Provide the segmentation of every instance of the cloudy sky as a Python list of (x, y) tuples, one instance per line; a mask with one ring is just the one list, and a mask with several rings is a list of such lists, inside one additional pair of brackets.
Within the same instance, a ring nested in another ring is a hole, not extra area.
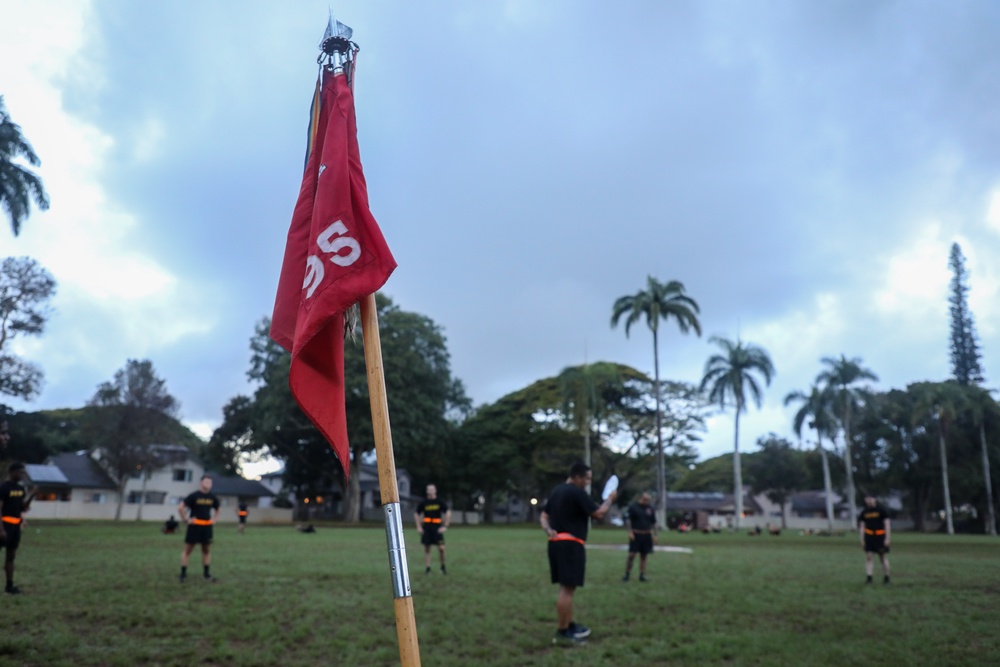
[[(990, 386), (1000, 377), (1000, 9), (993, 2), (595, 2), (527, 0), (419, 3), (363, 1), (334, 3), (335, 15), (353, 28), (361, 48), (356, 87), (360, 142), (372, 208), (400, 265), (384, 289), (402, 308), (429, 315), (446, 331), (454, 370), (478, 405), (583, 361), (612, 360), (652, 373), (652, 339), (642, 326), (626, 336), (608, 325), (613, 300), (642, 288), (648, 275), (682, 281), (701, 307), (704, 338), (683, 337), (671, 323), (661, 341), (663, 377), (697, 382), (709, 353), (708, 335), (740, 336), (769, 350), (778, 371), (762, 409), (745, 418), (744, 449), (766, 431), (791, 432), (783, 395), (810, 386), (825, 355), (859, 356), (887, 388), (948, 376), (948, 251), (957, 240), (967, 257), (973, 306)], [(19, 238), (0, 219), (0, 256), (31, 255), (53, 272), (60, 286), (45, 336), (17, 341), (14, 350), (44, 367), (47, 385), (37, 401), (3, 401), (20, 410), (81, 406), (129, 358), (150, 358), (180, 403), (183, 421), (203, 435), (219, 424), (223, 403), (248, 389), (245, 375), (253, 324), (271, 311), (287, 228), (301, 173), (308, 106), (316, 76), (315, 57), (329, 7), (327, 1), (168, 3), (0, 0), (0, 94), (39, 156), (52, 207), (29, 217)], [(713, 417), (700, 454), (707, 458), (731, 449), (732, 417)]]

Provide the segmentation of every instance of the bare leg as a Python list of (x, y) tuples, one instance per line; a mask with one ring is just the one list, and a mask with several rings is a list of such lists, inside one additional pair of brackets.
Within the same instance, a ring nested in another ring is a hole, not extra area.
[(204, 566), (209, 566), (211, 563), (210, 544), (201, 544), (202, 558), (202, 562)]
[(573, 598), (575, 591), (575, 587), (560, 585), (559, 594), (557, 600), (557, 608), (558, 630), (564, 630), (568, 628), (573, 619)]
[(16, 555), (16, 550), (7, 549), (5, 558), (4, 569), (6, 577), (6, 582), (7, 586), (13, 586), (14, 574), (15, 567), (14, 563)]
[(185, 543), (182, 550), (181, 563), (181, 567), (187, 567), (189, 562), (190, 555), (194, 547), (194, 544), (189, 544)]
[(425, 555), (425, 567), (429, 572), (431, 565), (431, 554), (430, 556), (431, 546), (429, 545), (424, 545)]
[(647, 558), (648, 554), (640, 554), (640, 574), (645, 577), (646, 572)]
[(445, 544), (439, 544), (438, 546), (439, 554), (440, 564), (443, 568), (445, 565)]
[(625, 575), (626, 579), (630, 574), (632, 570), (633, 565), (635, 556), (636, 553), (630, 552), (627, 557)]

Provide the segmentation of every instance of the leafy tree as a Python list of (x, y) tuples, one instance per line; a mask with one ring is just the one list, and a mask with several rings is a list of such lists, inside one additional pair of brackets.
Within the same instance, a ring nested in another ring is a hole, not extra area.
[(803, 488), (806, 477), (805, 467), (801, 453), (795, 450), (789, 441), (772, 433), (757, 440), (760, 451), (748, 467), (753, 483), (754, 491), (763, 492), (769, 499), (781, 507), (782, 528), (787, 528), (787, 517), (786, 504), (792, 493)]
[(601, 393), (603, 388), (620, 385), (622, 380), (616, 365), (606, 362), (564, 368), (558, 377), (563, 400), (563, 409), (583, 436), (584, 454), (583, 460), (587, 465), (591, 465), (591, 436), (595, 419), (599, 420), (602, 412)]
[[(383, 352), (383, 361), (396, 464), (410, 472), (416, 489), (429, 482), (437, 482), (445, 492), (458, 425), (470, 408), (462, 383), (451, 375), (446, 340), (439, 326), (427, 317), (398, 309), (388, 297), (377, 293), (376, 298)], [(266, 318), (257, 324), (251, 343), (249, 379), (257, 385), (252, 397), (236, 396), (224, 408), (224, 421), (209, 443), (215, 451), (234, 453), (228, 457), (269, 454), (285, 462), (285, 485), (300, 496), (325, 492), (338, 483), (343, 473), (330, 447), (296, 404), (288, 386), (290, 355), (268, 337), (270, 323)], [(345, 495), (345, 520), (355, 523), (360, 518), (359, 461), (375, 448), (363, 347), (358, 343), (345, 345), (345, 384), (347, 421), (352, 457), (351, 470)]]
[(847, 495), (852, 519), (858, 515), (856, 492), (854, 477), (854, 465), (851, 451), (852, 445), (851, 419), (852, 412), (856, 412), (863, 403), (868, 389), (863, 383), (878, 380), (877, 376), (871, 371), (863, 367), (861, 358), (848, 359), (842, 354), (840, 358), (824, 357), (820, 362), (826, 366), (817, 377), (817, 383), (825, 386), (833, 395), (835, 410), (839, 410), (841, 425), (844, 435), (844, 450), (843, 455), (847, 479)]
[[(167, 391), (165, 381), (157, 376), (151, 361), (129, 359), (123, 368), (116, 372), (112, 381), (100, 384), (89, 404), (94, 408), (84, 429), (92, 442), (98, 443), (99, 462), (117, 485), (119, 498), (115, 519), (120, 519), (125, 486), (128, 479), (138, 473), (144, 481), (153, 470), (169, 462), (154, 445), (163, 444), (170, 435), (170, 419), (177, 413), (178, 403)], [(138, 511), (141, 518), (142, 501)]]
[(817, 448), (821, 461), (828, 529), (832, 531), (834, 515), (831, 474), (826, 450), (823, 446), (823, 436), (832, 437), (835, 430), (835, 418), (832, 411), (832, 395), (814, 383), (808, 395), (798, 390), (791, 392), (784, 399), (784, 405), (796, 402), (801, 404), (793, 419), (793, 429), (800, 440), (803, 425), (808, 421), (809, 427), (815, 429), (817, 437)]
[(48, 302), (55, 292), (56, 284), (52, 276), (33, 259), (26, 257), (9, 257), (0, 262), (0, 393), (29, 400), (35, 397), (40, 389), (43, 372), (36, 366), (6, 351), (8, 343), (18, 336), (37, 336), (42, 334), (49, 313)]
[(8, 213), (14, 235), (18, 235), (23, 221), (27, 218), (32, 198), (41, 210), (48, 210), (49, 200), (41, 180), (34, 172), (18, 163), (21, 158), (36, 168), (41, 163), (30, 144), (23, 136), (20, 126), (13, 122), (7, 110), (2, 96), (0, 96), (0, 204)]
[(665, 468), (662, 435), (662, 419), (660, 405), (660, 386), (658, 334), (661, 320), (675, 320), (681, 332), (685, 334), (692, 330), (700, 337), (701, 327), (697, 316), (700, 311), (697, 303), (685, 293), (684, 285), (675, 279), (663, 284), (651, 276), (647, 276), (647, 288), (634, 294), (620, 297), (613, 303), (611, 321), (612, 328), (616, 327), (623, 317), (625, 333), (627, 337), (633, 324), (644, 319), (652, 334), (654, 358), (654, 394), (656, 398), (656, 425), (655, 432), (657, 444), (657, 491), (660, 508), (659, 516), (661, 521), (665, 521), (666, 505)]
[(762, 402), (763, 391), (755, 375), (760, 375), (768, 386), (775, 373), (773, 363), (765, 350), (758, 346), (715, 336), (709, 340), (722, 348), (723, 354), (714, 354), (707, 360), (700, 390), (707, 391), (709, 401), (717, 404), (724, 410), (729, 403), (736, 408), (735, 418), (733, 468), (735, 513), (735, 528), (740, 528), (743, 511), (743, 485), (739, 446), (739, 426), (740, 414), (746, 411), (747, 393), (759, 409)]
[(961, 385), (979, 384), (983, 382), (982, 368), (978, 337), (975, 330), (974, 319), (967, 300), (968, 288), (968, 275), (963, 254), (958, 243), (954, 243), (951, 248), (949, 264), (953, 274), (949, 299), (951, 320), (950, 333), (950, 357), (954, 379)]

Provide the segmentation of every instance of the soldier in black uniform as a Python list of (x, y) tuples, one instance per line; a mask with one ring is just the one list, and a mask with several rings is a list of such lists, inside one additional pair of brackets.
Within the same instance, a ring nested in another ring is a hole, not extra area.
[(636, 554), (640, 554), (640, 582), (647, 582), (646, 573), (647, 557), (653, 550), (653, 544), (656, 538), (656, 518), (655, 511), (651, 504), (651, 495), (646, 491), (640, 497), (638, 502), (631, 505), (626, 512), (625, 521), (629, 528), (629, 550), (623, 581), (629, 581), (631, 572)]
[(6, 576), (5, 593), (10, 594), (20, 594), (20, 589), (13, 584), (14, 566), (17, 551), (21, 540), (22, 514), (29, 509), (34, 493), (28, 494), (21, 483), (24, 475), (24, 465), (20, 463), (13, 463), (8, 468), (9, 478), (0, 484), (0, 548), (6, 548), (4, 569)]
[(441, 573), (446, 575), (444, 532), (448, 529), (451, 519), (451, 512), (446, 503), (437, 498), (437, 490), (435, 484), (431, 484), (426, 487), (427, 498), (418, 505), (414, 514), (414, 519), (425, 550), (425, 574), (431, 574), (431, 546), (438, 545)]
[(559, 644), (583, 644), (591, 629), (576, 623), (573, 619), (573, 598), (576, 588), (584, 585), (586, 557), (584, 547), (588, 532), (590, 518), (602, 519), (618, 494), (614, 491), (599, 507), (585, 490), (592, 480), (592, 468), (581, 462), (576, 462), (571, 468), (566, 482), (556, 487), (548, 499), (540, 516), (540, 524), (549, 539), (548, 548), (551, 582), (560, 586), (557, 601), (557, 629), (553, 642)]
[(199, 491), (193, 492), (184, 499), (179, 506), (179, 513), (182, 521), (188, 523), (181, 560), (180, 582), (185, 583), (187, 575), (187, 567), (192, 550), (197, 543), (201, 545), (204, 579), (213, 583), (217, 581), (210, 573), (211, 556), (210, 547), (213, 537), (213, 525), (218, 518), (220, 505), (218, 498), (212, 492), (212, 478), (206, 474), (201, 478)]
[(878, 504), (875, 496), (869, 493), (865, 495), (865, 505), (858, 517), (858, 524), (860, 540), (866, 556), (866, 584), (871, 584), (873, 576), (873, 554), (879, 554), (884, 574), (883, 584), (890, 584), (890, 568), (888, 558), (891, 536), (891, 523), (888, 514), (883, 507)]
[(237, 513), (238, 519), (238, 533), (241, 535), (244, 531), (248, 515), (248, 506), (245, 501), (241, 501), (238, 505)]

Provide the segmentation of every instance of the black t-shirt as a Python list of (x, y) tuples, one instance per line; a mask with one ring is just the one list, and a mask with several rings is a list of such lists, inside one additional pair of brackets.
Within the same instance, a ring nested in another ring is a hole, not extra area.
[(422, 515), (424, 524), (428, 526), (438, 527), (442, 522), (443, 517), (448, 510), (447, 504), (443, 501), (439, 499), (427, 500), (425, 499), (419, 503), (416, 509), (416, 513)]
[(205, 493), (201, 491), (195, 491), (185, 498), (184, 503), (189, 509), (190, 513), (190, 518), (202, 520), (211, 520), (213, 517), (213, 511), (219, 508), (220, 504), (218, 498), (212, 493)]
[(879, 504), (872, 508), (866, 507), (859, 513), (858, 520), (859, 524), (863, 523), (866, 530), (885, 530), (885, 520), (889, 518), (888, 514)]
[(589, 526), (589, 519), (598, 506), (585, 490), (568, 483), (564, 483), (555, 488), (545, 504), (544, 510), (548, 515), (551, 528), (558, 532), (567, 532), (580, 539), (586, 540)]
[(243, 502), (241, 502), (238, 506), (238, 511), (241, 516), (245, 516), (248, 512), (248, 507), (247, 503)]
[(645, 531), (651, 530), (655, 524), (655, 509), (650, 505), (645, 506), (639, 503), (633, 503), (628, 509), (626, 515), (632, 530)]
[(23, 511), (24, 501), (26, 497), (26, 491), (20, 484), (9, 480), (0, 483), (0, 515), (10, 517), (20, 518)]

